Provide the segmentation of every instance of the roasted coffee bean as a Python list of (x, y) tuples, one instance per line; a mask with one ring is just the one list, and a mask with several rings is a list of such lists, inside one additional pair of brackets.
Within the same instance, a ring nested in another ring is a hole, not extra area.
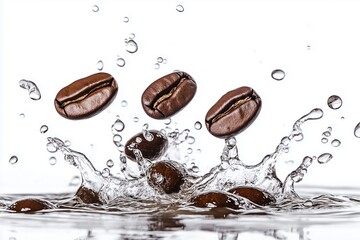
[(88, 204), (101, 204), (101, 202), (98, 193), (86, 187), (82, 186), (81, 186), (75, 194), (77, 199), (81, 202)]
[(91, 117), (97, 114), (107, 107), (114, 99), (117, 93), (118, 89), (116, 81), (110, 74), (101, 72), (103, 73), (97, 73), (78, 80), (60, 90), (57, 94), (54, 102), (56, 111), (62, 116), (69, 119), (82, 119)]
[(33, 213), (37, 211), (43, 210), (57, 208), (53, 204), (47, 201), (41, 199), (33, 198), (25, 198), (27, 199), (22, 199), (17, 201), (10, 205), (7, 209), (19, 213)]
[(258, 205), (264, 206), (275, 202), (275, 198), (269, 193), (263, 190), (254, 187), (240, 186), (241, 187), (236, 187), (229, 190), (228, 192), (232, 193), (233, 194), (238, 195), (245, 198)]
[(184, 72), (174, 72), (163, 77), (155, 81), (148, 86), (142, 95), (142, 106), (147, 115), (153, 118), (158, 119), (164, 119), (169, 117), (177, 113), (189, 103), (195, 95), (197, 87), (196, 83), (190, 75)]
[(215, 136), (221, 138), (228, 138), (237, 134), (246, 129), (256, 118), (260, 111), (261, 107), (261, 100), (257, 93), (253, 89), (249, 87), (241, 87), (234, 90), (230, 91), (224, 95), (210, 108), (206, 115), (205, 120), (206, 126), (210, 133)]
[(147, 171), (147, 178), (148, 184), (161, 192), (164, 192), (168, 194), (175, 193), (179, 193), (181, 186), (184, 182), (184, 178), (185, 172), (184, 168), (176, 162), (172, 161), (159, 161), (151, 164)]
[[(167, 138), (164, 134), (159, 131), (155, 130), (150, 130), (146, 133), (142, 133), (144, 132), (139, 133), (131, 138), (125, 145), (125, 153), (128, 158), (134, 161), (137, 161), (133, 150), (136, 149), (141, 151), (142, 157), (148, 160), (152, 161), (157, 159), (161, 157), (166, 151), (168, 146), (168, 142)], [(145, 137), (146, 134), (152, 134), (148, 137)]]
[(190, 199), (190, 201), (194, 206), (199, 207), (212, 207), (210, 208), (219, 207), (225, 207), (233, 209), (237, 209), (241, 206), (241, 202), (234, 196), (226, 192), (218, 191), (212, 191), (208, 192), (202, 193)]

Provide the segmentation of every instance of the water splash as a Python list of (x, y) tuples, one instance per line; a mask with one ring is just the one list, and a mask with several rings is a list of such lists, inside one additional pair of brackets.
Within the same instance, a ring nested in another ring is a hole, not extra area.
[(24, 79), (19, 81), (19, 86), (24, 89), (28, 90), (29, 96), (32, 100), (37, 100), (41, 99), (41, 94), (39, 89), (35, 83)]

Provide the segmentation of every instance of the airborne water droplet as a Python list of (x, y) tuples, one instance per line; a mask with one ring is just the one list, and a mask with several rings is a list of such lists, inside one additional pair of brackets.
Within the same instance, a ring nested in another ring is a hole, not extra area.
[(126, 43), (125, 48), (127, 52), (132, 53), (133, 53), (137, 52), (138, 48), (138, 47), (137, 43), (133, 40), (127, 40)]
[(182, 5), (178, 4), (176, 7), (176, 11), (181, 12), (185, 11), (184, 10), (184, 7)]
[(29, 96), (32, 100), (37, 100), (41, 99), (41, 96), (40, 91), (37, 86), (34, 82), (23, 79), (19, 81), (19, 86), (24, 89), (28, 90)]
[(128, 104), (126, 100), (123, 100), (121, 103), (122, 108), (123, 107), (126, 107)]
[(196, 121), (194, 125), (194, 127), (196, 130), (200, 130), (202, 127), (202, 126), (201, 122), (197, 121)]
[(119, 132), (123, 131), (124, 127), (125, 127), (124, 123), (119, 119), (118, 118), (112, 126), (112, 130), (115, 132)]
[(135, 34), (133, 33), (132, 32), (129, 36), (129, 39), (134, 39), (135, 38)]
[(104, 65), (102, 60), (99, 60), (97, 63), (97, 68), (99, 71), (103, 70)]
[(112, 168), (114, 166), (114, 162), (110, 159), (106, 162), (107, 167)]
[(57, 148), (52, 142), (48, 142), (46, 145), (47, 151), (51, 153), (55, 153), (58, 149)]
[(271, 74), (271, 77), (275, 80), (279, 81), (284, 79), (285, 77), (285, 73), (284, 71), (280, 69), (275, 69), (277, 70), (273, 70)]
[(324, 137), (324, 138), (321, 139), (321, 142), (324, 143), (324, 144), (328, 142), (328, 139)]
[(119, 57), (118, 57), (116, 61), (116, 64), (120, 67), (124, 67), (125, 65), (125, 60), (123, 58)]
[(342, 105), (342, 100), (339, 96), (335, 95), (333, 95), (328, 98), (327, 103), (330, 108), (335, 110), (340, 108)]
[(160, 64), (159, 63), (155, 63), (154, 66), (155, 69), (159, 69), (160, 68)]
[(99, 7), (97, 5), (93, 5), (92, 10), (94, 12), (98, 12), (99, 11)]
[(110, 175), (110, 170), (108, 168), (104, 168), (101, 174), (103, 177), (109, 177)]
[(360, 122), (359, 122), (354, 129), (354, 135), (358, 138), (360, 138)]
[(25, 114), (22, 113), (18, 116), (22, 119), (26, 118), (25, 117)]
[(54, 165), (58, 162), (57, 161), (56, 157), (53, 156), (49, 158), (49, 161), (50, 165)]
[(195, 142), (195, 138), (191, 136), (188, 136), (186, 139), (189, 144), (194, 144)]
[(122, 137), (119, 135), (117, 134), (113, 136), (113, 142), (117, 148), (118, 147), (121, 145)]
[(341, 141), (337, 139), (333, 139), (335, 140), (332, 140), (331, 144), (333, 147), (337, 147), (341, 145)]
[(138, 122), (139, 120), (139, 118), (138, 117), (134, 117), (133, 120), (134, 122)]
[(124, 23), (128, 23), (129, 22), (129, 18), (125, 16), (123, 19), (123, 21)]
[(48, 130), (48, 129), (47, 125), (42, 125), (40, 128), (40, 133), (43, 134), (47, 132)]
[(324, 164), (330, 161), (333, 157), (330, 153), (324, 153), (320, 155), (317, 159), (320, 164)]
[(162, 63), (163, 62), (163, 58), (162, 57), (158, 57), (157, 60), (158, 63)]
[(324, 133), (323, 131), (323, 136), (328, 137), (332, 136), (331, 135), (330, 131), (325, 131)]
[(188, 154), (192, 154), (193, 150), (192, 148), (188, 148), (187, 151)]
[(9, 163), (12, 164), (16, 164), (18, 161), (18, 157), (14, 155), (15, 156), (13, 156), (9, 159)]

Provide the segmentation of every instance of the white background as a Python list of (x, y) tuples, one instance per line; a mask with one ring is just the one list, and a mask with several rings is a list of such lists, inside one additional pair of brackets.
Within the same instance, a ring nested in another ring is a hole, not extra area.
[[(224, 142), (210, 135), (204, 125), (204, 118), (207, 111), (220, 97), (228, 91), (241, 86), (252, 86), (262, 99), (263, 105), (257, 120), (245, 131), (237, 137), (240, 158), (247, 164), (257, 164), (267, 153), (272, 153), (282, 137), (289, 134), (295, 121), (315, 107), (324, 109), (324, 117), (320, 120), (306, 123), (303, 127), (305, 137), (304, 141), (292, 144), (289, 153), (279, 159), (279, 174), (282, 179), (300, 163), (303, 157), (317, 155), (326, 152), (332, 153), (334, 157), (329, 163), (322, 165), (315, 163), (311, 166), (302, 184), (327, 187), (357, 187), (360, 179), (359, 149), (360, 139), (353, 136), (353, 129), (360, 120), (358, 81), (360, 77), (359, 67), (360, 45), (359, 27), (360, 23), (360, 2), (347, 0), (329, 1), (192, 1), (188, 0), (170, 1), (41, 1), (1, 0), (1, 10), (0, 133), (0, 193), (58, 192), (69, 191), (68, 185), (73, 176), (78, 174), (77, 170), (63, 161), (61, 155), (51, 154), (46, 150), (47, 137), (52, 136), (71, 141), (71, 148), (86, 154), (98, 170), (104, 169), (107, 160), (112, 159), (117, 162), (118, 152), (112, 142), (111, 126), (119, 114), (126, 126), (123, 135), (123, 143), (129, 137), (140, 131), (144, 123), (149, 123), (150, 128), (164, 128), (164, 122), (151, 119), (143, 112), (140, 102), (141, 93), (153, 81), (177, 69), (185, 71), (192, 75), (198, 85), (196, 96), (186, 108), (172, 118), (173, 127), (181, 129), (189, 128), (196, 141), (191, 147), (201, 149), (201, 154), (193, 152), (192, 156), (204, 172), (212, 166), (218, 164)], [(112, 74), (118, 82), (119, 90), (117, 97), (109, 107), (98, 115), (87, 120), (73, 121), (62, 118), (54, 109), (53, 101), (57, 92), (63, 87), (76, 80), (97, 72), (97, 63), (101, 59), (104, 63), (104, 71)], [(18, 83), (23, 78), (37, 83), (42, 95), (41, 101), (32, 101)], [(333, 128), (331, 139), (338, 138), (343, 143), (337, 148), (321, 143), (321, 135), (329, 125)], [(124, 40), (133, 32), (140, 50), (133, 54), (126, 52)], [(341, 96), (344, 105), (338, 110), (332, 110), (327, 105), (327, 98), (334, 94)], [(271, 72), (278, 68), (283, 69), (287, 75), (281, 82), (271, 79)], [(158, 57), (166, 58), (168, 62), (157, 69), (153, 68)], [(115, 64), (118, 56), (125, 58), (126, 65), (121, 68)], [(9, 158), (15, 154), (19, 160), (15, 165), (9, 164)], [(49, 127), (49, 131), (42, 135), (39, 130), (44, 123)], [(57, 157), (57, 165), (51, 166), (48, 160), (53, 155)], [(203, 123), (203, 128), (198, 131), (193, 126), (197, 120)], [(181, 12), (176, 11), (177, 4), (182, 4), (185, 10)], [(92, 12), (93, 5), (99, 5), (99, 12)], [(120, 105), (123, 99), (129, 103), (125, 108)], [(138, 123), (131, 121), (135, 116), (140, 118)], [(295, 161), (294, 165), (284, 163), (289, 160)], [(26, 114), (24, 120), (19, 117), (20, 113)], [(130, 18), (128, 23), (123, 22), (124, 17)], [(116, 171), (117, 165), (111, 171)]]

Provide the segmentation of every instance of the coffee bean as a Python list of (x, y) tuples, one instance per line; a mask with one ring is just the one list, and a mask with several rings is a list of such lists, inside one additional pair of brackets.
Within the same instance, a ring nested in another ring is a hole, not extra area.
[(57, 94), (54, 102), (56, 111), (62, 116), (69, 119), (82, 119), (91, 117), (97, 114), (107, 107), (114, 99), (117, 93), (118, 89), (116, 81), (110, 74), (101, 72), (103, 73), (97, 73), (75, 81), (69, 85), (60, 90)]
[(25, 198), (27, 199), (22, 199), (17, 201), (10, 205), (7, 209), (19, 213), (33, 213), (37, 211), (43, 210), (56, 208), (53, 204), (47, 201), (41, 199), (33, 198)]
[(168, 146), (168, 142), (167, 138), (164, 134), (159, 131), (155, 130), (149, 130), (147, 134), (152, 134), (152, 139), (146, 139), (143, 132), (139, 133), (131, 138), (125, 145), (125, 153), (128, 158), (134, 161), (137, 161), (135, 155), (133, 151), (134, 149), (138, 149), (142, 153), (142, 157), (148, 160), (152, 161), (157, 159), (161, 157), (166, 151)]
[(202, 193), (190, 199), (190, 201), (194, 206), (199, 207), (212, 207), (210, 208), (217, 207), (225, 207), (233, 209), (237, 209), (241, 206), (241, 202), (234, 196), (226, 192), (218, 191), (212, 191), (208, 192)]
[(240, 186), (241, 187), (236, 187), (229, 190), (227, 191), (233, 194), (238, 195), (247, 199), (256, 204), (263, 206), (267, 205), (276, 201), (274, 197), (269, 193), (263, 190), (254, 187)]
[(101, 204), (101, 202), (98, 193), (86, 187), (82, 186), (81, 186), (75, 194), (77, 199), (81, 202), (88, 204)]
[(237, 134), (241, 132), (247, 128), (256, 118), (260, 111), (261, 107), (261, 100), (257, 93), (253, 89), (249, 87), (241, 87), (234, 90), (228, 92), (219, 99), (209, 110), (206, 115), (205, 120), (206, 126), (210, 133), (215, 136), (221, 138), (228, 138)]
[(151, 164), (147, 171), (147, 178), (148, 184), (161, 192), (164, 192), (168, 194), (175, 193), (179, 192), (182, 184), (184, 183), (184, 179), (185, 171), (181, 165), (176, 162), (172, 161), (159, 161)]
[(148, 86), (142, 95), (142, 106), (147, 115), (153, 118), (158, 119), (164, 119), (169, 117), (177, 113), (189, 103), (195, 95), (197, 87), (196, 83), (190, 75), (184, 72), (175, 72), (162, 77), (155, 81)]

